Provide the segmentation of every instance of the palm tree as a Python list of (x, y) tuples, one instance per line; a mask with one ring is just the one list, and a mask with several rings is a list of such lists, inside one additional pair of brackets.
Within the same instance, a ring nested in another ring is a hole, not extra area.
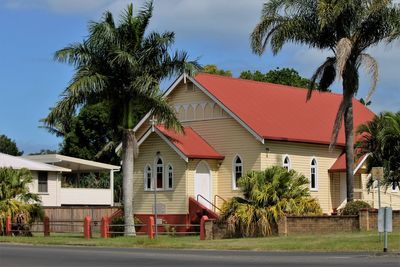
[(288, 171), (284, 168), (278, 166), (274, 166), (263, 171), (251, 171), (239, 179), (238, 184), (243, 194), (243, 197), (234, 197), (223, 205), (220, 219), (228, 224), (228, 232), (233, 235), (240, 233), (242, 236), (266, 236), (276, 232), (279, 219), (282, 215), (288, 214), (293, 215), (321, 214), (322, 211), (316, 199), (310, 197), (307, 178), (293, 170)]
[(116, 129), (122, 129), (123, 166), (123, 199), (125, 223), (125, 235), (136, 235), (133, 216), (133, 174), (134, 158), (138, 153), (135, 135), (132, 129), (137, 121), (136, 111), (149, 110), (168, 128), (173, 128), (179, 131), (182, 127), (176, 117), (174, 112), (160, 94), (159, 85), (160, 80), (183, 71), (189, 66), (197, 66), (197, 62), (187, 62), (187, 53), (182, 51), (170, 52), (170, 48), (174, 41), (174, 32), (159, 33), (153, 32), (146, 34), (146, 30), (152, 17), (153, 1), (148, 1), (135, 17), (132, 4), (121, 14), (119, 24), (115, 23), (111, 12), (105, 12), (101, 20), (89, 23), (89, 37), (81, 43), (70, 45), (56, 52), (55, 59), (61, 62), (69, 63), (75, 67), (75, 73), (70, 84), (64, 91), (63, 97), (56, 105), (45, 120), (46, 124), (50, 126), (55, 125), (58, 119), (84, 105), (105, 102), (110, 106), (110, 117)]
[[(375, 166), (384, 166), (384, 177), (383, 184), (387, 187), (396, 186), (400, 186), (400, 112), (395, 113), (389, 112), (382, 112), (371, 121), (358, 127), (357, 132), (360, 136), (359, 140), (356, 144), (356, 152), (359, 157), (369, 153), (369, 157), (367, 159), (367, 172), (370, 172), (371, 168)], [(368, 183), (368, 187), (372, 187), (374, 181), (372, 176)]]
[(339, 131), (344, 120), (346, 147), (345, 146), (346, 159), (347, 201), (353, 201), (353, 166), (354, 162), (353, 107), (352, 100), (359, 88), (359, 69), (362, 64), (366, 66), (372, 77), (372, 85), (367, 98), (368, 100), (375, 89), (378, 78), (378, 68), (376, 60), (365, 51), (369, 48), (384, 41), (388, 43), (398, 38), (400, 34), (400, 8), (388, 0), (271, 0), (264, 4), (260, 21), (256, 26), (251, 35), (251, 46), (254, 53), (261, 55), (269, 43), (274, 54), (278, 53), (286, 42), (290, 42), (307, 45), (311, 47), (332, 51), (333, 55), (326, 60), (322, 65), (318, 67), (311, 80), (309, 93), (307, 99), (311, 97), (312, 90), (317, 82), (319, 91), (325, 91), (334, 81), (336, 76), (342, 79), (343, 93), (343, 98), (338, 110), (333, 128), (330, 148), (335, 145)]
[[(27, 169), (18, 170), (10, 168), (0, 168), (0, 225), (4, 226), (7, 217), (10, 216), (14, 218), (18, 216), (25, 219), (24, 223), (29, 223), (34, 220), (43, 218), (43, 211), (40, 205), (40, 200), (39, 195), (29, 192), (29, 186), (32, 182), (32, 177), (31, 172)], [(0, 228), (0, 232), (4, 231)]]

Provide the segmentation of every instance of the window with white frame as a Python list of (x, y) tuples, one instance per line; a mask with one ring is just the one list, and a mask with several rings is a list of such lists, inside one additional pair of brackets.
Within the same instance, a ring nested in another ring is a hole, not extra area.
[(310, 189), (316, 191), (318, 186), (318, 181), (317, 172), (318, 174), (317, 166), (317, 162), (315, 158), (313, 159), (312, 159), (310, 167)]
[(47, 193), (48, 191), (48, 172), (38, 172), (38, 192), (41, 193)]
[(173, 168), (171, 164), (169, 164), (167, 170), (167, 189), (173, 189), (173, 176), (174, 178)]
[(233, 189), (238, 189), (238, 182), (239, 178), (243, 176), (243, 162), (239, 155), (234, 158), (233, 165)]
[(287, 155), (285, 156), (284, 157), (283, 164), (283, 168), (286, 168), (284, 169), (290, 170), (291, 168), (291, 164), (290, 159), (288, 155)]
[(156, 184), (156, 188), (159, 189), (163, 189), (164, 170), (163, 162), (161, 158), (159, 156), (156, 161), (156, 181), (155, 179)]
[(147, 165), (145, 168), (144, 174), (144, 178), (145, 190), (152, 190), (153, 188), (152, 170), (150, 165)]

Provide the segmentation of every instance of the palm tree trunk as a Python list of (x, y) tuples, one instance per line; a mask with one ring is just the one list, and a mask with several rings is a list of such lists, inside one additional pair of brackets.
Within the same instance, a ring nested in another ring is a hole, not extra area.
[(125, 225), (124, 230), (124, 236), (136, 236), (135, 225), (134, 227), (133, 204), (133, 182), (134, 150), (134, 134), (133, 130), (125, 129), (123, 135), (123, 142), (122, 140), (123, 148), (123, 162), (122, 166), (123, 172), (123, 194), (124, 216), (124, 221)]
[(352, 95), (348, 96), (344, 95), (347, 108), (345, 109), (344, 116), (345, 138), (346, 165), (346, 184), (347, 202), (353, 201), (354, 187), (354, 177), (353, 173), (354, 161), (354, 146), (353, 123), (353, 114)]
[(343, 77), (343, 99), (345, 108), (344, 113), (345, 140), (346, 164), (346, 188), (347, 202), (352, 202), (354, 193), (354, 177), (353, 173), (354, 163), (354, 150), (353, 119), (353, 106), (352, 101), (354, 94), (358, 89), (358, 75), (355, 62), (351, 60), (349, 60), (346, 65)]

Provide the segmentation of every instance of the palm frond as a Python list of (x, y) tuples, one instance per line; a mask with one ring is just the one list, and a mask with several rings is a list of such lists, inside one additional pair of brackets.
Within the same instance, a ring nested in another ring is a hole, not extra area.
[(360, 62), (367, 70), (371, 77), (371, 86), (365, 99), (366, 104), (370, 101), (373, 94), (375, 92), (379, 77), (378, 68), (378, 64), (376, 60), (371, 56), (369, 54), (363, 53), (361, 53), (359, 58)]
[[(307, 95), (307, 101), (311, 99), (312, 93), (312, 91), (316, 88), (321, 91), (326, 91), (328, 88), (333, 82), (336, 76), (336, 68), (335, 70), (336, 58), (334, 57), (328, 57), (324, 63), (320, 66), (317, 69), (313, 75), (310, 81), (309, 89)], [(317, 88), (317, 83), (319, 84)]]
[(329, 148), (331, 151), (335, 147), (338, 136), (339, 133), (341, 128), (344, 115), (346, 108), (345, 101), (344, 103), (343, 99), (339, 106), (336, 116), (334, 124), (332, 131), (331, 139)]
[(343, 73), (344, 73), (347, 62), (350, 56), (352, 51), (353, 45), (350, 39), (346, 38), (341, 38), (337, 44), (336, 49), (336, 60), (337, 74), (338, 72), (340, 78), (343, 78)]

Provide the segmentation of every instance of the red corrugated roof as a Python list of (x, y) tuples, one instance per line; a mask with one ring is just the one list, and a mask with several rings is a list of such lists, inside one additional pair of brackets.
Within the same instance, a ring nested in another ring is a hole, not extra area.
[[(332, 173), (337, 172), (345, 172), (346, 170), (346, 153), (343, 152), (337, 159), (333, 165), (332, 165), (328, 171), (328, 172)], [(360, 164), (367, 155), (366, 153), (365, 155), (361, 156), (354, 164), (354, 168), (358, 166), (358, 164)]]
[(189, 158), (204, 159), (218, 159), (222, 160), (225, 157), (220, 154), (211, 146), (197, 133), (190, 127), (184, 127), (184, 134), (180, 134), (172, 130), (167, 130), (163, 125), (159, 125), (155, 127), (177, 147), (185, 156)]
[[(195, 76), (195, 80), (199, 83), (210, 93), (227, 107), (232, 112), (237, 116), (248, 126), (259, 135), (265, 139), (270, 140), (280, 140), (311, 143), (326, 144), (330, 143), (331, 136), (336, 114), (342, 98), (342, 94), (314, 92), (310, 101), (306, 102), (307, 89), (269, 83), (259, 82), (209, 74), (201, 73)], [(353, 99), (354, 121), (355, 127), (372, 119), (376, 115), (358, 101)], [(345, 144), (344, 131), (343, 126), (338, 137), (337, 144), (342, 146)]]

